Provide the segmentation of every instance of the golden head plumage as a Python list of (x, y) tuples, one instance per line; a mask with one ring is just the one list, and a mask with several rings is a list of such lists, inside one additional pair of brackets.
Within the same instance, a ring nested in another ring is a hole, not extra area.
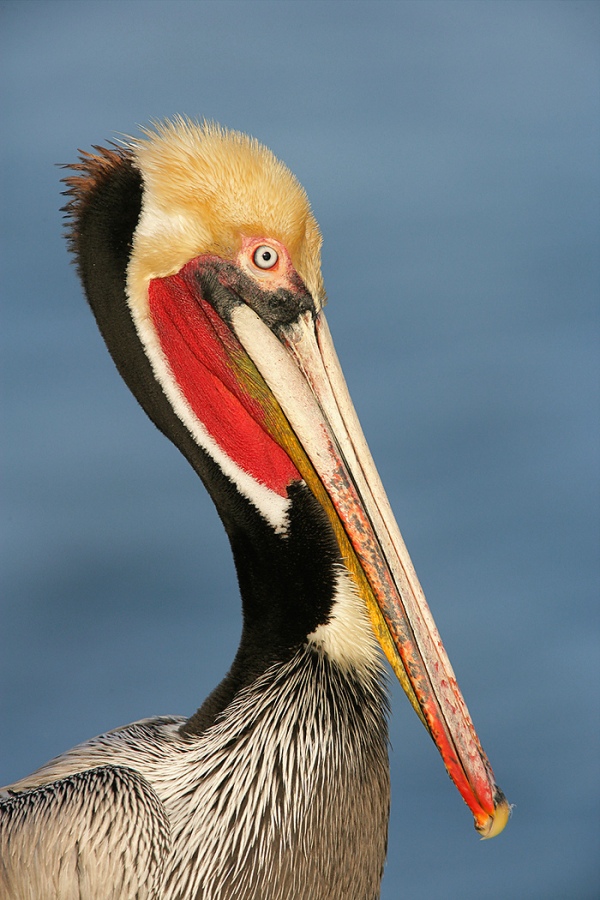
[(232, 260), (240, 250), (242, 237), (272, 237), (285, 244), (295, 268), (317, 304), (321, 307), (325, 298), (320, 266), (321, 235), (304, 189), (286, 166), (267, 148), (247, 135), (205, 122), (201, 124), (179, 117), (144, 131), (144, 137), (129, 144), (135, 164), (141, 171), (145, 185), (142, 213), (135, 237), (129, 273), (130, 298), (143, 296), (150, 279), (176, 273), (189, 260), (202, 254), (213, 254)]

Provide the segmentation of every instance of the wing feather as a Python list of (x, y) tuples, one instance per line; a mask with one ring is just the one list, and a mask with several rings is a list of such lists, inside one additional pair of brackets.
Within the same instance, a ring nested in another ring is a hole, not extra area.
[(164, 806), (151, 786), (139, 773), (122, 766), (103, 766), (74, 774), (41, 787), (14, 795), (0, 802), (0, 896), (6, 900), (151, 900), (158, 900), (171, 841), (169, 824)]

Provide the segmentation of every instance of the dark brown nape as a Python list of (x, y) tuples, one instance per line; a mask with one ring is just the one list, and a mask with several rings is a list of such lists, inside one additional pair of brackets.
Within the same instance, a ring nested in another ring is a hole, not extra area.
[(73, 173), (60, 180), (67, 187), (63, 194), (69, 201), (60, 210), (66, 214), (67, 239), (71, 249), (76, 253), (77, 231), (77, 221), (86, 208), (93, 193), (114, 177), (116, 170), (132, 162), (132, 151), (111, 142), (108, 147), (93, 145), (94, 153), (78, 149), (79, 161), (71, 164), (61, 164), (61, 168), (68, 170)]
[[(106, 217), (106, 223), (110, 226), (101, 237), (109, 242), (108, 246), (113, 256), (118, 258), (121, 264), (125, 263), (131, 249), (131, 239), (139, 218), (141, 203), (142, 183), (140, 174), (134, 166), (132, 150), (111, 143), (108, 147), (94, 146), (94, 153), (80, 150), (79, 162), (64, 167), (74, 173), (62, 179), (67, 188), (63, 194), (69, 199), (61, 211), (65, 214), (66, 237), (70, 251), (74, 254), (80, 276), (85, 283), (82, 237), (89, 217), (98, 204), (98, 197), (105, 198), (103, 206), (110, 207), (119, 206), (119, 217)], [(122, 190), (126, 184), (129, 190)]]

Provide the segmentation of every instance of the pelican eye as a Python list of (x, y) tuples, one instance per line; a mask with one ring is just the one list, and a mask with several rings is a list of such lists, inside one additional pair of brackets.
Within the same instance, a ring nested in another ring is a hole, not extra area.
[(274, 267), (278, 260), (278, 253), (271, 247), (267, 245), (261, 245), (254, 251), (253, 260), (256, 266), (262, 269), (270, 269)]

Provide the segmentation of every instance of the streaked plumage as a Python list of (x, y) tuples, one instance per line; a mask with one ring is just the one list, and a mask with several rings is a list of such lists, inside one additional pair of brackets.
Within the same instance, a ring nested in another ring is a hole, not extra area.
[[(385, 856), (389, 802), (386, 703), (378, 641), (438, 747), (483, 836), (492, 836), (504, 827), (508, 809), (478, 742), (351, 407), (321, 310), (325, 299), (319, 261), (320, 234), (302, 187), (270, 151), (242, 135), (179, 120), (156, 127), (141, 141), (83, 156), (69, 180), (71, 241), (86, 294), (119, 371), (153, 421), (179, 447), (210, 491), (231, 541), (244, 608), (243, 639), (229, 674), (193, 716), (147, 719), (83, 743), (7, 789), (0, 819), (0, 894), (13, 898), (158, 898), (168, 900), (377, 898)], [(41, 894), (35, 882), (53, 887)]]

